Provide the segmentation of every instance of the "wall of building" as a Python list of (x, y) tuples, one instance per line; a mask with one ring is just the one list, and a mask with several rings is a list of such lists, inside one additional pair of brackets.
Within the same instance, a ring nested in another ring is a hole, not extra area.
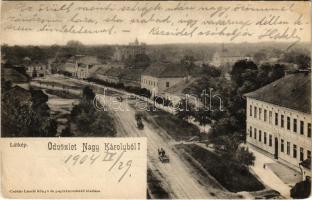
[(142, 75), (141, 78), (141, 88), (145, 88), (154, 93), (157, 95), (158, 93), (158, 78), (156, 77), (154, 77), (146, 75)]
[[(184, 80), (186, 79), (183, 77), (175, 77), (173, 78), (159, 78), (158, 85), (157, 84), (159, 93), (162, 93), (167, 89), (179, 83)], [(167, 85), (168, 84), (170, 85)]]
[[(299, 167), (299, 163), (303, 160), (307, 159), (309, 153), (311, 155), (312, 144), (311, 131), (312, 118), (311, 114), (303, 113), (298, 111), (275, 105), (249, 98), (247, 98), (246, 119), (247, 117), (246, 126), (247, 142), (273, 155), (274, 155), (277, 149), (278, 155), (278, 160), (283, 161), (291, 167)], [(294, 152), (294, 145), (296, 145), (296, 152)], [(303, 127), (301, 129), (301, 123), (303, 123)], [(270, 141), (270, 136), (272, 137), (271, 142)], [(256, 139), (255, 136), (255, 129), (256, 131)], [(265, 133), (266, 135), (266, 143), (265, 140)], [(261, 140), (260, 137), (260, 131), (261, 133)], [(266, 111), (266, 117), (264, 116)], [(277, 124), (275, 123), (277, 119)], [(277, 140), (277, 143), (274, 141)]]
[(225, 56), (221, 54), (223, 53), (220, 53), (216, 52), (213, 56), (211, 64), (217, 67), (219, 67), (223, 65), (232, 65), (239, 60), (251, 60), (251, 58), (246, 56)]
[[(27, 73), (29, 77), (33, 77), (34, 74), (35, 76), (36, 77), (42, 77), (47, 75), (48, 73), (49, 75), (49, 70), (47, 66), (45, 65), (34, 65), (32, 66), (28, 66), (26, 69), (26, 73)], [(35, 74), (34, 72), (35, 70)]]
[(96, 74), (95, 76), (94, 74), (94, 78), (107, 82), (112, 83), (117, 83), (115, 84), (119, 83), (119, 78), (117, 77), (108, 76), (100, 74)]
[(151, 76), (146, 75), (142, 75), (141, 78), (141, 88), (145, 88), (149, 90), (155, 95), (163, 95), (163, 92), (170, 87), (177, 84), (185, 79), (186, 78), (181, 77), (165, 78), (159, 78)]

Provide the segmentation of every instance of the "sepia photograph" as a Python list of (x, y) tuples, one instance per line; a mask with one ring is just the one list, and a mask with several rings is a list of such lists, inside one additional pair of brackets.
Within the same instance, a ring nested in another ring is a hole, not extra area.
[[(311, 87), (311, 1), (266, 2), (168, 1), (87, 1), (1, 1), (1, 138), (12, 142), (8, 148), (26, 149), (29, 145), (27, 138), (38, 138), (44, 141), (49, 151), (77, 151), (76, 141), (81, 139), (82, 147), (81, 155), (109, 150), (140, 151), (140, 143), (134, 141), (115, 145), (107, 143), (103, 147), (83, 141), (91, 139), (95, 141), (102, 138), (146, 138), (147, 149), (146, 164), (146, 199), (303, 199), (311, 196), (311, 152), (312, 148), (311, 127), (312, 122)], [(118, 179), (131, 180), (130, 160), (127, 170)], [(66, 141), (62, 144), (50, 142), (50, 138)], [(136, 182), (130, 182), (133, 188)], [(72, 139), (76, 142), (68, 143)]]

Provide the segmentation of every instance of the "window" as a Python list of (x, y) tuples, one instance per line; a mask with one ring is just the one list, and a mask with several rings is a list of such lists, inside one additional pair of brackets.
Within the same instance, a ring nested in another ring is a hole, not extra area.
[(264, 120), (266, 123), (267, 119), (267, 111), (268, 110), (264, 109)]
[(252, 105), (250, 105), (249, 112), (250, 112), (250, 116), (252, 116)]
[(284, 128), (284, 115), (281, 115), (281, 127)]
[(168, 89), (169, 85), (169, 82), (166, 82), (166, 86)]
[(297, 146), (295, 145), (293, 145), (293, 158), (297, 158)]
[(269, 111), (269, 124), (272, 124), (272, 111)]
[(293, 119), (293, 132), (297, 132), (297, 119)]
[(300, 161), (303, 161), (304, 159), (304, 151), (302, 147), (300, 147)]
[(259, 142), (261, 142), (262, 132), (263, 131), (259, 130)]
[(262, 109), (260, 107), (259, 110), (259, 120), (261, 120)]
[(254, 118), (258, 117), (257, 116), (257, 107), (255, 105), (254, 110)]
[(269, 145), (271, 148), (272, 144), (272, 135), (270, 133), (269, 138)]
[(252, 126), (250, 126), (249, 133), (250, 137), (252, 137)]
[(290, 155), (290, 142), (287, 142), (287, 154)]
[(309, 159), (310, 158), (311, 160), (311, 151), (307, 150), (307, 158)]
[(290, 130), (290, 117), (287, 117), (287, 130)]
[(268, 143), (267, 142), (267, 134), (268, 133), (264, 132), (264, 144)]
[(308, 123), (307, 128), (307, 136), (311, 138), (311, 123)]
[(300, 121), (300, 134), (303, 135), (304, 135), (304, 121)]
[(284, 152), (284, 141), (285, 140), (281, 139), (281, 152)]
[(275, 124), (277, 127), (278, 123), (278, 113), (275, 113)]
[(254, 127), (254, 139), (256, 139), (257, 131), (256, 127), (255, 129)]

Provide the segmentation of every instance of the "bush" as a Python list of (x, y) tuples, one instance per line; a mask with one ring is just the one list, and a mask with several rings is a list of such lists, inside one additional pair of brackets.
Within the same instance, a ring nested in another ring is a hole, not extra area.
[(106, 112), (97, 111), (94, 107), (92, 103), (90, 103), (94, 100), (91, 98), (94, 94), (93, 90), (89, 88), (84, 90), (84, 96), (81, 100), (79, 104), (74, 106), (71, 112), (71, 116), (72, 120), (76, 125), (78, 129), (80, 132), (80, 136), (95, 136), (108, 137), (115, 136), (116, 132), (114, 122), (112, 118), (109, 114), (110, 113)]
[(258, 191), (264, 189), (263, 184), (254, 176), (250, 173), (247, 167), (241, 167), (241, 165), (236, 162), (227, 159), (215, 153), (209, 151), (203, 148), (193, 144), (189, 145), (179, 145), (178, 148), (182, 148), (189, 154), (193, 157), (213, 176), (217, 179), (219, 183), (232, 192), (249, 191)]
[(92, 78), (88, 78), (87, 80), (95, 83), (109, 87), (115, 88), (117, 89), (121, 89), (134, 94), (148, 98), (152, 97), (151, 96), (151, 92), (145, 88), (136, 87), (132, 86), (124, 86), (124, 84), (122, 83), (112, 83), (97, 79)]

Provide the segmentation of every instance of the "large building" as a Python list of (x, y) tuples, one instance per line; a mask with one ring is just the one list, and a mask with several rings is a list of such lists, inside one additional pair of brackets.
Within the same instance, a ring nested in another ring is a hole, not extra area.
[(210, 64), (211, 64), (216, 67), (221, 67), (221, 66), (225, 67), (233, 65), (236, 62), (240, 60), (251, 60), (251, 57), (247, 56), (242, 56), (241, 54), (237, 54), (229, 51), (229, 50), (222, 47), (221, 51), (216, 51), (213, 56)]
[(64, 73), (77, 78), (80, 79), (85, 79), (90, 77), (90, 75), (91, 75), (97, 71), (99, 67), (103, 66), (102, 65), (95, 56), (75, 55), (77, 56), (73, 56), (66, 61), (60, 70), (61, 71)]
[(51, 70), (50, 71), (49, 65), (41, 63), (33, 63), (25, 65), (26, 71), (26, 72), (30, 78), (31, 77), (34, 78), (39, 77), (43, 77), (47, 75), (48, 74), (50, 74)]
[(189, 78), (187, 70), (185, 67), (177, 65), (178, 64), (164, 63), (159, 63), (149, 66), (141, 75), (141, 88), (145, 88), (149, 90), (152, 94), (154, 96), (164, 96), (165, 94), (165, 90)]
[(307, 72), (297, 72), (299, 73), (290, 74), (274, 82), (246, 95), (247, 100), (246, 119), (247, 143), (259, 150), (267, 153), (279, 161), (299, 171), (303, 172), (304, 177), (308, 176), (311, 177), (311, 152), (312, 148), (311, 127), (312, 122), (311, 107), (311, 73)]
[(100, 68), (99, 71), (98, 69), (94, 75), (92, 75), (92, 78), (103, 81), (108, 83), (112, 83), (116, 84), (120, 83), (120, 78), (122, 73), (122, 69), (124, 68), (119, 68), (113, 67), (109, 69)]
[(185, 89), (192, 85), (192, 84), (198, 80), (200, 79), (198, 78), (192, 78), (194, 77), (187, 79), (182, 81), (178, 84), (172, 86), (164, 91), (165, 93), (164, 98), (170, 100), (173, 105), (174, 106), (178, 104), (182, 99), (185, 99), (196, 107), (202, 107), (203, 105), (197, 95), (193, 94), (187, 94), (185, 91)]
[(119, 46), (115, 47), (115, 51), (112, 60), (117, 61), (122, 61), (133, 58), (137, 55), (141, 54), (145, 54), (146, 52), (146, 44), (144, 43), (139, 43), (138, 39), (137, 38), (133, 43), (129, 43), (129, 45), (125, 46)]

